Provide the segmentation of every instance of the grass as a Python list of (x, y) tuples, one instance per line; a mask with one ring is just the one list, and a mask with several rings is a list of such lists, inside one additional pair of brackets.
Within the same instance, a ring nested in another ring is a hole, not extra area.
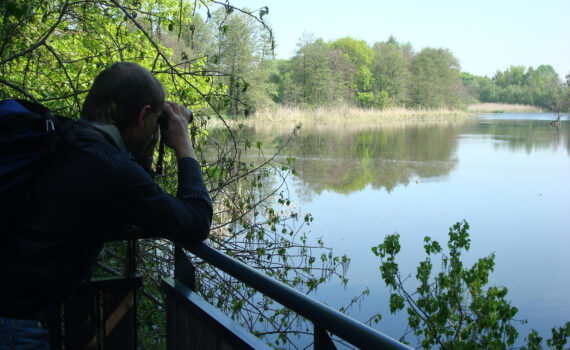
[[(241, 124), (258, 128), (263, 126), (279, 124), (280, 127), (291, 128), (298, 124), (308, 125), (315, 124), (323, 126), (340, 126), (345, 127), (419, 123), (464, 120), (468, 119), (474, 115), (465, 110), (435, 109), (431, 110), (421, 109), (392, 108), (379, 110), (375, 109), (366, 109), (348, 106), (309, 108), (274, 106), (265, 110), (258, 111), (251, 118), (225, 121), (229, 124)], [(215, 127), (222, 122), (212, 119), (209, 123), (209, 127)]]
[(528, 105), (512, 104), (490, 103), (480, 103), (476, 104), (468, 105), (468, 111), (475, 113), (523, 113), (544, 112), (541, 108), (534, 106)]
[[(416, 109), (397, 107), (382, 109), (369, 109), (346, 106), (317, 107), (313, 108), (288, 107), (277, 105), (273, 105), (263, 110), (257, 111), (253, 116), (246, 118), (224, 118), (226, 123), (232, 127), (241, 124), (259, 129), (275, 128), (284, 129), (292, 128), (296, 125), (325, 127), (364, 128), (376, 126), (396, 126), (423, 123), (437, 123), (458, 122), (470, 120), (478, 113), (520, 113), (543, 112), (540, 108), (534, 106), (511, 104), (487, 103), (470, 104), (467, 109)], [(209, 128), (223, 127), (223, 123), (217, 118), (212, 118), (208, 123)]]

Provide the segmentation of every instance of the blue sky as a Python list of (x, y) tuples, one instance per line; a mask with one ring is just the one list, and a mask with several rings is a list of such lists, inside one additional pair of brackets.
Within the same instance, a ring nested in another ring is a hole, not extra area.
[(278, 58), (288, 58), (294, 55), (299, 39), (305, 32), (328, 41), (348, 36), (365, 41), (370, 45), (378, 41), (384, 41), (393, 34), (399, 42), (409, 42), (416, 52), (425, 47), (447, 48), (459, 59), (462, 70), (478, 75), (493, 76), (497, 70), (504, 70), (513, 64), (536, 67), (542, 64), (551, 64), (562, 78), (570, 72), (570, 0), (545, 0), (539, 1), (515, 0), (475, 0), (467, 1), (455, 0), (397, 0), (389, 1), (375, 0), (353, 1), (327, 0), (232, 0), (232, 5), (254, 9), (268, 5), (270, 12), (266, 18), (273, 28), (277, 44), (276, 53)]

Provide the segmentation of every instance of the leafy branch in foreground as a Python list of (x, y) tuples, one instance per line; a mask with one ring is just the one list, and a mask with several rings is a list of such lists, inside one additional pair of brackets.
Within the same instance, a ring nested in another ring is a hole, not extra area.
[[(215, 162), (202, 159), (208, 166), (204, 172), (204, 178), (210, 186), (210, 194), (216, 206), (209, 245), (237, 259), (277, 280), (308, 294), (317, 289), (319, 285), (331, 279), (339, 279), (341, 283), (347, 283), (344, 274), (350, 260), (345, 256), (335, 256), (330, 248), (325, 247), (324, 241), (311, 239), (306, 232), (313, 219), (311, 215), (300, 211), (295, 202), (290, 199), (287, 187), (287, 179), (295, 174), (295, 159), (290, 157), (277, 157), (296, 135), (297, 128), (274, 150), (266, 156), (261, 142), (253, 143), (249, 141), (243, 128), (238, 127), (233, 136), (236, 141), (241, 156), (234, 156), (232, 147), (224, 147), (220, 145), (232, 145), (228, 141), (231, 136), (224, 130), (211, 130), (207, 138), (197, 139), (205, 144), (198, 145), (197, 149), (205, 148), (199, 156), (212, 157)], [(277, 346), (298, 347), (299, 337), (308, 332), (312, 332), (312, 328), (298, 315), (220, 271), (194, 258), (194, 262), (198, 269), (198, 292), (207, 300), (258, 336)], [(164, 253), (151, 255), (173, 256), (162, 243)], [(166, 176), (164, 185), (168, 190), (172, 182)], [(164, 264), (159, 262), (154, 268), (164, 269)], [(220, 146), (213, 147), (213, 140)], [(162, 272), (158, 271), (155, 275), (160, 276)]]
[[(469, 268), (465, 266), (461, 259), (462, 253), (470, 249), (469, 224), (465, 221), (455, 223), (449, 230), (448, 253), (445, 252), (440, 244), (429, 237), (424, 237), (424, 249), (427, 255), (417, 268), (416, 278), (418, 283), (416, 290), (412, 291), (404, 286), (407, 279), (403, 279), (395, 258), (400, 251), (399, 234), (388, 235), (381, 244), (372, 248), (373, 253), (381, 259), (380, 271), (383, 279), (392, 292), (390, 298), (390, 312), (395, 313), (402, 310), (407, 306), (408, 320), (408, 331), (402, 337), (403, 342), (410, 332), (414, 334), (423, 348), (429, 349), (433, 347), (445, 349), (513, 349), (519, 334), (513, 325), (514, 322), (527, 322), (513, 318), (519, 310), (506, 299), (507, 287), (487, 286), (490, 274), (494, 269), (495, 254), (481, 258)], [(552, 329), (552, 338), (547, 340), (548, 348), (562, 349), (570, 336), (570, 321), (562, 327)], [(542, 339), (534, 329), (526, 339), (526, 344), (520, 349), (541, 349)], [(441, 256), (441, 272), (432, 275), (433, 268), (432, 259), (436, 254)]]
[[(308, 213), (300, 213), (289, 198), (285, 180), (294, 173), (294, 159), (282, 160), (274, 154), (265, 156), (260, 143), (248, 140), (241, 127), (225, 122), (219, 108), (233, 104), (245, 109), (243, 99), (249, 82), (237, 72), (217, 70), (216, 58), (199, 55), (180, 39), (184, 31), (194, 32), (199, 21), (197, 14), (206, 12), (209, 18), (219, 13), (222, 23), (221, 30), (231, 30), (228, 14), (236, 11), (264, 29), (265, 47), (274, 40), (270, 29), (263, 21), (269, 10), (266, 6), (254, 11), (238, 9), (226, 1), (128, 0), (11, 0), (0, 2), (0, 98), (22, 97), (41, 102), (60, 115), (77, 116), (92, 81), (102, 69), (117, 61), (133, 61), (149, 69), (163, 84), (170, 98), (196, 111), (196, 121), (190, 126), (192, 139), (215, 208), (210, 245), (283, 282), (309, 293), (329, 278), (339, 278), (345, 283), (344, 271), (349, 259), (335, 256), (320, 240), (313, 244), (304, 231), (313, 219)], [(219, 307), (244, 326), (278, 345), (289, 342), (291, 336), (305, 332), (298, 317), (217, 270), (194, 258), (200, 280), (198, 290), (206, 300)], [(138, 302), (139, 348), (165, 348), (164, 312), (158, 312), (164, 305), (159, 286), (161, 277), (171, 276), (173, 271), (172, 243), (162, 240), (141, 240), (138, 244), (138, 271), (145, 275), (145, 284)], [(94, 276), (122, 274), (124, 246), (110, 243), (103, 253)], [(166, 151), (164, 170), (156, 180), (167, 191), (174, 194), (177, 182), (176, 161), (171, 152)], [(212, 117), (222, 125), (216, 129), (207, 125)], [(228, 80), (239, 90), (233, 95)], [(275, 333), (279, 339), (269, 339)], [(260, 156), (252, 160), (252, 153)]]

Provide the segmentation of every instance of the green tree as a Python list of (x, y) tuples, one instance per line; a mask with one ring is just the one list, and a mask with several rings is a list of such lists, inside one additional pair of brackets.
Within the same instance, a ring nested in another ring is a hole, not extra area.
[(537, 68), (520, 66), (512, 66), (503, 72), (499, 71), (493, 77), (492, 81), (485, 77), (475, 77), (476, 85), (463, 81), (463, 85), (467, 87), (470, 93), (474, 96), (478, 94), (480, 102), (500, 102), (518, 104), (526, 104), (539, 106), (548, 110), (559, 112), (563, 112), (568, 110), (568, 104), (567, 100), (568, 90), (568, 85), (562, 82), (552, 66), (548, 65), (542, 65)]
[(364, 40), (357, 40), (350, 37), (344, 37), (346, 38), (337, 39), (331, 43), (331, 47), (340, 49), (347, 59), (357, 68), (364, 66), (371, 66), (374, 56), (373, 51)]
[(406, 46), (402, 46), (392, 37), (386, 42), (375, 43), (373, 48), (374, 52), (374, 59), (372, 72), (374, 77), (374, 90), (377, 96), (382, 92), (387, 93), (391, 105), (405, 105), (408, 103), (409, 85), (411, 77), (410, 72), (410, 65), (411, 61), (406, 53)]
[[(342, 79), (343, 74), (339, 67), (347, 67), (347, 62), (345, 58), (337, 53), (333, 54), (333, 50), (321, 39), (314, 40), (311, 35), (302, 38), (296, 55), (292, 58), (291, 71), (291, 78), (293, 82), (300, 85), (300, 99), (303, 104), (314, 106), (321, 106), (326, 104), (337, 103), (341, 102), (347, 89), (348, 82)], [(337, 68), (336, 72), (333, 67)]]
[(349, 76), (350, 81), (350, 85), (357, 95), (357, 102), (360, 106), (367, 107), (371, 107), (374, 101), (370, 99), (371, 94), (374, 83), (374, 77), (371, 70), (374, 57), (374, 52), (364, 40), (358, 40), (348, 37), (334, 40), (331, 44), (331, 47), (335, 49), (339, 49), (351, 64), (356, 73)]
[(303, 102), (302, 97), (303, 96), (302, 87), (293, 79), (292, 72), (292, 61), (288, 60), (277, 60), (277, 74), (272, 79), (278, 85), (278, 93), (274, 100), (284, 105), (289, 105), (298, 106)]
[(459, 77), (459, 63), (449, 50), (445, 49), (441, 49), (425, 48), (415, 56), (411, 64), (412, 79), (413, 81), (410, 88), (410, 98), (412, 106), (436, 108), (441, 107), (456, 107), (459, 103), (461, 85)]
[[(455, 224), (449, 230), (449, 240), (447, 244), (448, 252), (437, 242), (428, 237), (424, 238), (425, 259), (418, 264), (416, 275), (418, 285), (414, 293), (405, 286), (396, 258), (401, 248), (398, 234), (387, 235), (380, 245), (372, 248), (373, 253), (381, 259), (380, 271), (382, 278), (392, 292), (390, 299), (390, 309), (392, 313), (407, 309), (409, 329), (417, 338), (423, 348), (428, 349), (433, 347), (445, 349), (513, 349), (519, 333), (513, 325), (515, 315), (519, 311), (506, 300), (507, 287), (487, 286), (490, 274), (494, 270), (495, 258), (494, 254), (481, 258), (470, 267), (464, 265), (462, 254), (470, 248), (469, 226), (466, 220)], [(553, 328), (553, 337), (546, 342), (550, 348), (562, 349), (570, 336), (570, 322), (558, 329)], [(534, 330), (527, 338), (527, 345), (522, 348), (538, 349), (542, 340)], [(441, 257), (441, 270), (434, 272), (432, 258), (438, 255)]]
[(534, 95), (535, 104), (557, 112), (563, 112), (568, 110), (567, 99), (568, 87), (564, 85), (551, 65), (540, 65), (532, 75), (533, 79), (534, 78), (529, 87)]
[(498, 102), (498, 96), (497, 87), (493, 81), (493, 80), (487, 77), (483, 77), (481, 78), (477, 78), (478, 85), (479, 89), (478, 94), (478, 99), (482, 102)]
[(522, 66), (512, 66), (504, 72), (497, 72), (494, 79), (496, 83), (499, 87), (504, 88), (510, 85), (524, 85), (526, 67)]
[(249, 106), (246, 96), (251, 83), (249, 79), (257, 66), (256, 57), (258, 43), (255, 30), (252, 19), (250, 17), (231, 11), (231, 7), (219, 8), (213, 15), (213, 25), (216, 27), (215, 32), (215, 41), (217, 49), (216, 55), (210, 64), (214, 70), (218, 71), (226, 76), (223, 81), (227, 87), (227, 98), (223, 99), (223, 105), (228, 113), (235, 116), (239, 115), (241, 111), (248, 108)]
[(189, 59), (194, 59), (215, 54), (215, 46), (211, 44), (214, 42), (214, 30), (213, 26), (209, 25), (204, 20), (199, 14), (197, 14), (191, 17), (191, 23), (186, 25), (182, 29), (181, 37), (184, 42), (185, 46), (190, 48), (190, 52), (187, 55)]
[(464, 99), (466, 104), (474, 103), (479, 102), (480, 98), (479, 92), (481, 88), (480, 82), (481, 78), (477, 77), (472, 74), (465, 72), (461, 72), (459, 75), (462, 84), (465, 88), (465, 94)]

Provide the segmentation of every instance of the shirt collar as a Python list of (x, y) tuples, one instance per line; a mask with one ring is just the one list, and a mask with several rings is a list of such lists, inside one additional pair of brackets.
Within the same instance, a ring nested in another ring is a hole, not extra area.
[(87, 120), (83, 118), (80, 118), (80, 121), (89, 124), (89, 125), (106, 133), (112, 138), (121, 151), (129, 153), (123, 138), (118, 128), (113, 124), (104, 123), (100, 122)]

